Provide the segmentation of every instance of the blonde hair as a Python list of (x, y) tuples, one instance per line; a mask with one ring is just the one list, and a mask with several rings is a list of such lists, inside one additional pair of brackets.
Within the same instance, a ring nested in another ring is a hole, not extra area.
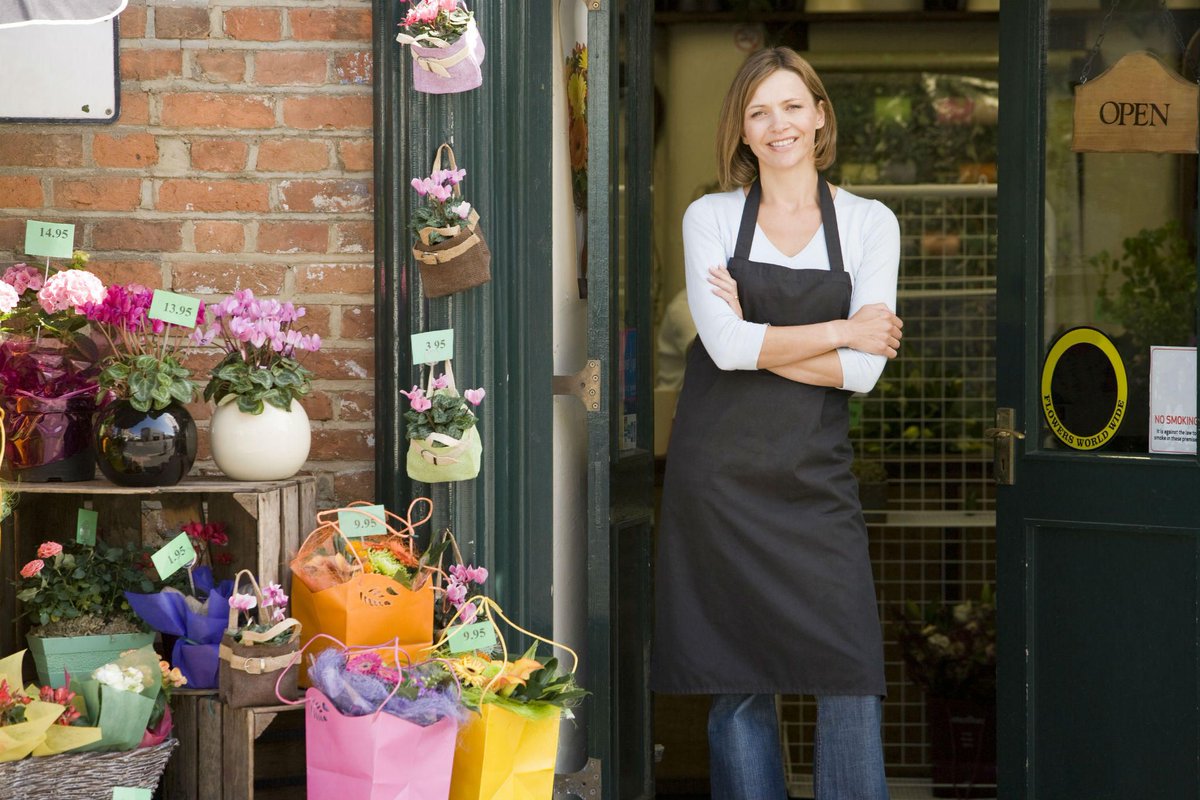
[(812, 94), (819, 107), (823, 107), (825, 117), (824, 126), (816, 130), (814, 154), (817, 171), (825, 170), (834, 163), (836, 155), (837, 125), (833, 107), (822, 81), (810, 64), (793, 50), (786, 47), (775, 47), (758, 51), (747, 58), (727, 92), (718, 123), (717, 144), (717, 167), (718, 179), (724, 191), (751, 183), (758, 175), (758, 160), (748, 145), (743, 142), (744, 118), (746, 109), (754, 93), (763, 80), (779, 70), (788, 70), (798, 75)]

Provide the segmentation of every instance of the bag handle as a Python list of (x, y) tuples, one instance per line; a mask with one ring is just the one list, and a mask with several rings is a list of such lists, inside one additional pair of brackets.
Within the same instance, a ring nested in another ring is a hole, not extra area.
[[(269, 621), (263, 606), (264, 598), (259, 585), (253, 573), (247, 569), (241, 569), (235, 576), (231, 593), (231, 597), (238, 593), (237, 589), (243, 576), (248, 577), (254, 590), (254, 595), (257, 601), (256, 607), (259, 624), (265, 624)], [(230, 603), (227, 629), (234, 632), (239, 628), (238, 621), (239, 610), (235, 608)]]
[[(443, 150), (447, 155), (447, 159), (450, 170), (457, 170), (458, 168), (452, 147), (447, 143), (442, 143), (437, 149), (433, 163), (432, 171), (435, 172), (442, 168), (442, 160)], [(455, 184), (452, 191), (453, 198), (461, 198), (462, 194), (460, 184)]]
[(241, 639), (243, 644), (253, 645), (260, 644), (267, 642), (279, 635), (290, 628), (299, 632), (301, 624), (297, 619), (288, 617), (262, 633), (251, 631), (243, 631)]
[[(448, 378), (448, 383), (445, 388), (452, 392), (454, 396), (460, 396), (453, 371), (451, 358), (444, 359), (444, 368), (443, 377)], [(437, 362), (430, 363), (426, 392), (431, 395), (434, 390), (434, 367)]]
[[(345, 538), (337, 524), (337, 513), (345, 511), (350, 511), (372, 519), (383, 524), (388, 534), (412, 541), (415, 536), (415, 528), (426, 523), (432, 518), (434, 505), (432, 499), (421, 496), (411, 501), (405, 516), (385, 509), (385, 517), (382, 519), (362, 509), (362, 507), (372, 505), (365, 501), (355, 501), (344, 507), (320, 511), (317, 515), (318, 521), (325, 525), (329, 525), (335, 528), (338, 534)], [(414, 521), (414, 508), (421, 502), (428, 504), (424, 516)], [(390, 519), (396, 520), (401, 529), (387, 524)]]

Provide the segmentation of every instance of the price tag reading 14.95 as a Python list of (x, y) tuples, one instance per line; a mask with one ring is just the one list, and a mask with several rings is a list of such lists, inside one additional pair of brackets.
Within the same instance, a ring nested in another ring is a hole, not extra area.
[(155, 289), (152, 296), (152, 302), (148, 315), (150, 319), (154, 319), (189, 328), (195, 328), (199, 309), (199, 300), (180, 294)]
[(453, 358), (454, 344), (454, 332), (452, 328), (415, 334), (411, 336), (412, 359), (414, 364), (429, 364)]
[(370, 535), (385, 534), (387, 530), (384, 523), (386, 519), (386, 511), (383, 505), (364, 505), (338, 511), (338, 527), (344, 537), (351, 538), (358, 538)]
[(448, 642), (450, 653), (455, 654), (468, 651), (489, 650), (497, 644), (495, 629), (491, 623), (486, 621), (467, 625), (460, 625), (453, 628), (449, 631)]
[(43, 222), (32, 220), (26, 222), (25, 254), (59, 258), (71, 258), (73, 251), (74, 225)]
[(190, 539), (186, 533), (182, 532), (166, 545), (151, 555), (151, 559), (161, 579), (165, 580), (181, 568), (186, 566), (196, 559), (196, 554)]

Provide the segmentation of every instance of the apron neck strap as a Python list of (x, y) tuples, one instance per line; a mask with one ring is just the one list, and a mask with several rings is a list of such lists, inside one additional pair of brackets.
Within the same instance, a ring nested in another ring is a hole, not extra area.
[[(844, 267), (836, 214), (832, 194), (823, 175), (818, 175), (818, 196), (824, 235), (831, 272), (844, 272)], [(734, 256), (739, 259), (749, 261), (761, 198), (761, 182), (757, 179), (751, 184), (745, 200)]]

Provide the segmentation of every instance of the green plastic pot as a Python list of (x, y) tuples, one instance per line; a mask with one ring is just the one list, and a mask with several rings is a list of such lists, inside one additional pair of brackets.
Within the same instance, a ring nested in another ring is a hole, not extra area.
[(76, 677), (89, 677), (95, 669), (114, 660), (124, 651), (154, 644), (155, 633), (151, 632), (67, 637), (41, 637), (30, 634), (26, 637), (35, 665), (40, 684), (58, 688), (65, 684), (65, 671)]

